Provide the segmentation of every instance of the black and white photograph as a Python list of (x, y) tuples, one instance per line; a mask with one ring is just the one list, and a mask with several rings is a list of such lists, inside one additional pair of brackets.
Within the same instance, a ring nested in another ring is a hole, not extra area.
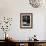
[(33, 17), (33, 14), (31, 13), (20, 13), (20, 27), (23, 28), (32, 28), (32, 23), (33, 19), (32, 21)]

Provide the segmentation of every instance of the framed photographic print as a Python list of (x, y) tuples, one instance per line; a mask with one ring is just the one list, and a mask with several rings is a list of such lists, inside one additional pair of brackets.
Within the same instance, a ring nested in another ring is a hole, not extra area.
[(33, 26), (33, 14), (31, 13), (20, 13), (20, 28), (28, 28), (26, 29), (30, 28), (30, 30)]

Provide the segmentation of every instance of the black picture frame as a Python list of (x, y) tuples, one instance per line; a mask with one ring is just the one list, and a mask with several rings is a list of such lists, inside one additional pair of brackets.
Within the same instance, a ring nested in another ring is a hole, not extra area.
[(33, 14), (31, 13), (20, 13), (20, 28), (31, 29), (32, 29), (33, 25)]

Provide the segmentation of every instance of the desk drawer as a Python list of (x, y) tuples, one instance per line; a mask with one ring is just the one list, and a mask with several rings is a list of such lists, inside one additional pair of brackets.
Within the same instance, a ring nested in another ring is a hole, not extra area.
[(28, 43), (16, 43), (16, 46), (28, 46)]
[(39, 43), (38, 46), (46, 46), (46, 43)]

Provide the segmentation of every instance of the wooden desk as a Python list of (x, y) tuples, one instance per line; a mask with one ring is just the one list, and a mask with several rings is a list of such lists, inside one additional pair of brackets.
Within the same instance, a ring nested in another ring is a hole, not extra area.
[(12, 40), (6, 40), (7, 43), (16, 45), (17, 46), (21, 46), (20, 44), (24, 44), (22, 46), (42, 46), (46, 46), (46, 40), (35, 41), (23, 40), (16, 40), (10, 41)]

